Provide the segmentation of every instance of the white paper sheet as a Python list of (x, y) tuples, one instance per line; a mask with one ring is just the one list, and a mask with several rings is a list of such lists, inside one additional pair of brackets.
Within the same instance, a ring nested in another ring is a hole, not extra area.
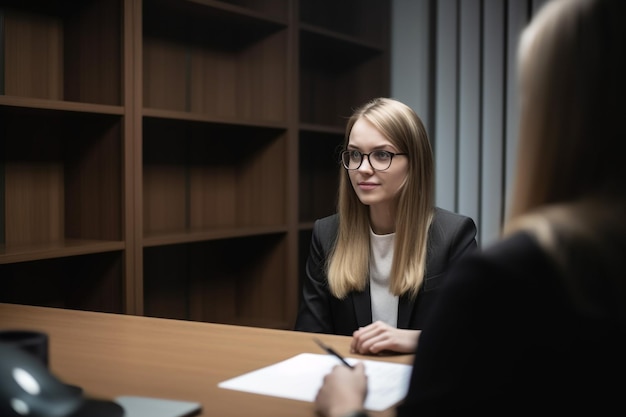
[[(313, 402), (322, 383), (324, 376), (336, 365), (340, 363), (334, 356), (321, 354), (303, 353), (280, 362), (219, 383), (218, 386), (222, 388), (304, 401)], [(370, 360), (361, 360), (365, 365), (365, 371), (368, 376), (368, 395), (364, 405), (367, 410), (382, 411), (394, 405), (403, 399), (407, 393), (412, 366), (409, 365)], [(352, 358), (345, 358), (349, 363), (354, 364), (359, 360)]]

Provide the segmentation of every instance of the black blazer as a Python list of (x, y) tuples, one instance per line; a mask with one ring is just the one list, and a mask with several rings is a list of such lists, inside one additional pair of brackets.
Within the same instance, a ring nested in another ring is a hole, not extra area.
[[(294, 330), (321, 333), (350, 335), (360, 327), (370, 324), (372, 320), (370, 291), (369, 284), (363, 292), (352, 292), (343, 300), (338, 299), (330, 294), (324, 266), (338, 232), (339, 216), (335, 214), (315, 221), (313, 230), (309, 256), (306, 265), (306, 276), (301, 284), (302, 287), (298, 314)], [(415, 300), (411, 300), (408, 296), (400, 296), (398, 311), (398, 328), (409, 329), (421, 329), (426, 315), (430, 309), (436, 290), (442, 283), (449, 265), (460, 257), (477, 249), (476, 234), (477, 230), (473, 219), (436, 207), (434, 218), (429, 232), (425, 280)]]
[[(397, 417), (466, 416), (528, 416), (532, 415), (583, 416), (602, 416), (625, 415), (624, 394), (626, 390), (626, 326), (618, 311), (612, 309), (612, 303), (618, 303), (622, 296), (613, 294), (618, 285), (607, 272), (612, 268), (599, 256), (595, 265), (588, 265), (590, 298), (607, 309), (583, 309), (573, 303), (569, 287), (575, 283), (563, 275), (532, 236), (519, 233), (462, 259), (451, 268), (419, 338), (409, 389), (406, 398), (397, 410)], [(624, 248), (613, 247), (616, 252), (626, 254)]]

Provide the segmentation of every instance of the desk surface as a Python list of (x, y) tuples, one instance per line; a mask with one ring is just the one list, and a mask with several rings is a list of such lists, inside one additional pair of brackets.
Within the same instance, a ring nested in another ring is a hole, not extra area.
[[(50, 340), (50, 369), (64, 382), (82, 387), (89, 396), (110, 399), (123, 395), (144, 396), (202, 403), (202, 416), (239, 417), (245, 416), (274, 417), (316, 416), (312, 403), (222, 389), (217, 386), (219, 382), (275, 363), (304, 352), (322, 353), (312, 339), (312, 335), (299, 332), (145, 317), (8, 304), (0, 304), (0, 328), (39, 330), (48, 333)], [(400, 355), (381, 358), (349, 354), (350, 336), (323, 335), (322, 339), (330, 344), (340, 353), (347, 356), (411, 364), (413, 355)], [(394, 416), (393, 408), (382, 412), (372, 412), (371, 416)]]

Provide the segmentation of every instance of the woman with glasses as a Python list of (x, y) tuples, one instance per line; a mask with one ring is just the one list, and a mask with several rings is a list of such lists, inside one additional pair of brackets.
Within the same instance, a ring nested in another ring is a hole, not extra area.
[[(626, 112), (626, 0), (552, 0), (546, 3), (522, 33), (518, 51), (518, 65), (521, 105), (517, 171), (511, 216), (506, 223), (502, 240), (459, 261), (450, 272), (420, 336), (407, 395), (396, 411), (395, 416), (626, 416), (626, 220), (626, 138), (623, 119)], [(316, 408), (323, 417), (365, 416), (363, 405), (367, 390), (367, 379), (362, 361), (352, 369), (337, 366), (326, 378), (316, 400)]]
[(465, 254), (477, 248), (475, 223), (471, 218), (434, 207), (433, 154), (425, 128), (416, 113), (403, 103), (389, 98), (377, 98), (357, 109), (348, 121), (341, 163), (337, 214), (315, 221), (295, 329), (301, 331), (353, 336), (351, 351), (363, 354), (377, 354), (387, 351), (409, 353), (415, 350), (420, 329), (450, 265)]

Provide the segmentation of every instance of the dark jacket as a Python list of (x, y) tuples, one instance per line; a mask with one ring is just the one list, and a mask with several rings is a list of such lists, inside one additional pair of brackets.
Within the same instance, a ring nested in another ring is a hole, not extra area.
[[(625, 415), (624, 394), (626, 390), (626, 325), (610, 313), (596, 310), (585, 311), (573, 303), (565, 280), (529, 234), (520, 233), (463, 259), (452, 267), (419, 338), (409, 390), (403, 404), (398, 407), (397, 416), (493, 416), (568, 415), (593, 416)], [(600, 260), (595, 275), (589, 278), (597, 286), (599, 304), (609, 306), (613, 296)]]
[[(370, 324), (372, 319), (370, 290), (369, 284), (363, 292), (352, 292), (343, 300), (338, 299), (330, 294), (325, 269), (325, 263), (337, 235), (339, 223), (338, 214), (317, 220), (314, 225), (309, 256), (306, 265), (306, 276), (302, 285), (300, 304), (295, 330), (319, 333), (350, 335), (360, 327)], [(398, 309), (398, 328), (409, 329), (420, 329), (428, 312), (437, 289), (443, 281), (449, 265), (465, 254), (477, 249), (476, 234), (476, 225), (472, 219), (437, 207), (429, 233), (427, 253), (426, 274), (422, 287), (413, 301), (406, 295), (400, 297)]]

